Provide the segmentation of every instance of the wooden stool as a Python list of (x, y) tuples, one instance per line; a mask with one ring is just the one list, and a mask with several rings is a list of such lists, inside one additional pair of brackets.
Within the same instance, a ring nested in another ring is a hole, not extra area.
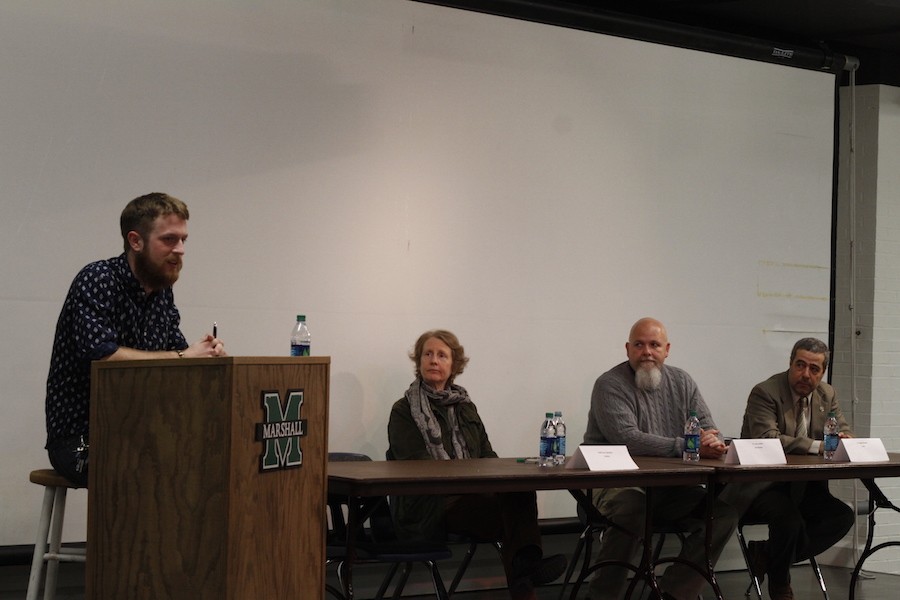
[(38, 525), (38, 529), (28, 586), (26, 600), (36, 600), (39, 589), (43, 562), (47, 560), (47, 570), (44, 585), (44, 600), (53, 600), (56, 591), (58, 567), (60, 561), (73, 562), (86, 562), (85, 550), (80, 548), (72, 549), (61, 549), (61, 541), (67, 490), (79, 487), (60, 475), (54, 469), (39, 469), (31, 472), (29, 478), (31, 482), (45, 487), (42, 509)]

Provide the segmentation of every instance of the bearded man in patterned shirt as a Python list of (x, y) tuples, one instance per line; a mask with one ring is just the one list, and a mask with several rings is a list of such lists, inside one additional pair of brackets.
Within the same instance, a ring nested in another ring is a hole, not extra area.
[(47, 384), (46, 404), (47, 448), (51, 464), (58, 472), (77, 485), (86, 486), (88, 477), (89, 411), (91, 362), (97, 360), (125, 360), (225, 356), (224, 343), (209, 333), (192, 345), (188, 345), (180, 329), (180, 314), (174, 303), (172, 287), (179, 277), (187, 238), (188, 207), (180, 200), (163, 193), (152, 193), (134, 199), (124, 209), (119, 220), (124, 244), (124, 253), (116, 257), (91, 263), (82, 269), (71, 284), (57, 323)]

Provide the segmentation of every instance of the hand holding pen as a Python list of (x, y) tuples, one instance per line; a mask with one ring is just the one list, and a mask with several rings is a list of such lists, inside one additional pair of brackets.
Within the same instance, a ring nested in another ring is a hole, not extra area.
[(227, 354), (224, 349), (224, 342), (218, 339), (218, 333), (217, 322), (213, 322), (212, 335), (210, 341), (209, 339), (212, 348), (213, 356), (226, 356)]
[(218, 333), (217, 322), (213, 323), (212, 334), (208, 334), (200, 340), (183, 351), (180, 356), (192, 358), (227, 356), (224, 346), (224, 342), (218, 338)]

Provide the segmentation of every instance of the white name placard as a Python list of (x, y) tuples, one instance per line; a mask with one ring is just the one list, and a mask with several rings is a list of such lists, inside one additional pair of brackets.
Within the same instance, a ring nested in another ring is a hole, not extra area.
[(834, 456), (834, 460), (838, 462), (848, 462), (857, 463), (889, 461), (889, 458), (881, 438), (841, 438)]
[(639, 468), (630, 456), (626, 446), (622, 445), (579, 445), (571, 459), (566, 460), (565, 469), (586, 468), (592, 471), (604, 471), (635, 470)]
[(726, 464), (757, 465), (786, 464), (786, 458), (780, 440), (776, 438), (766, 438), (762, 439), (733, 439), (729, 447), (726, 456)]

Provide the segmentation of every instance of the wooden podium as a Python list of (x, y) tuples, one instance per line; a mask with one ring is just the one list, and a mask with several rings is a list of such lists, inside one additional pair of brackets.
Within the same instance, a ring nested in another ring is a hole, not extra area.
[(86, 588), (87, 600), (159, 599), (260, 600), (287, 598), (322, 598), (324, 588), (325, 508), (327, 485), (327, 454), (329, 357), (277, 358), (222, 357), (218, 358), (92, 363)]

